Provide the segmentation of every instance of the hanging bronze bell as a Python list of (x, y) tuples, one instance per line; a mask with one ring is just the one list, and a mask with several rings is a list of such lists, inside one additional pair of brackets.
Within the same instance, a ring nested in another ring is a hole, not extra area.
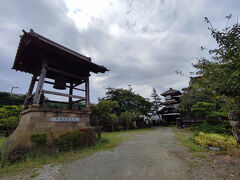
[(65, 90), (66, 88), (66, 80), (65, 76), (61, 75), (57, 75), (55, 78), (55, 80), (53, 88), (61, 90)]

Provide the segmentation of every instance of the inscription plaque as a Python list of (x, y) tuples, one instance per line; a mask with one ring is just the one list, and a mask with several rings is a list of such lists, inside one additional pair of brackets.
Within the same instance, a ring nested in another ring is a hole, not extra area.
[(75, 118), (63, 117), (54, 117), (50, 118), (51, 120), (51, 122), (77, 122), (81, 120), (79, 118)]

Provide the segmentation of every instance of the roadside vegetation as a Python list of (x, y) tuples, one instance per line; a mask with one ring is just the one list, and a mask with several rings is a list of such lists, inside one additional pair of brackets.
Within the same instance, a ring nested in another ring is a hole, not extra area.
[[(192, 156), (198, 157), (202, 157), (206, 156), (201, 152), (206, 152), (211, 151), (217, 153), (218, 154), (227, 154), (227, 155), (239, 157), (240, 153), (240, 150), (237, 144), (237, 142), (232, 135), (223, 134), (211, 133), (206, 133), (199, 131), (197, 131), (193, 128), (188, 128), (180, 130), (175, 130), (176, 137), (180, 142), (180, 144), (188, 148), (189, 150), (192, 154)], [(211, 148), (216, 149), (213, 151), (211, 149)]]
[(175, 133), (175, 137), (179, 140), (180, 144), (181, 145), (188, 148), (190, 152), (192, 157), (199, 157), (203, 158), (206, 156), (202, 153), (207, 151), (208, 150), (201, 146), (197, 145), (194, 139), (194, 131), (190, 128), (182, 129), (180, 130), (175, 127), (173, 127), (174, 133)]
[(0, 152), (2, 147), (2, 146), (6, 140), (8, 138), (4, 137), (0, 137)]
[[(26, 158), (22, 160), (17, 161), (13, 163), (7, 163), (4, 167), (0, 168), (0, 177), (2, 177), (8, 175), (12, 175), (18, 172), (23, 171), (27, 171), (31, 170), (35, 168), (40, 168), (47, 164), (51, 164), (52, 166), (56, 165), (60, 163), (69, 162), (73, 160), (84, 158), (91, 155), (96, 152), (104, 150), (112, 151), (114, 148), (122, 142), (129, 140), (139, 133), (143, 132), (147, 134), (147, 133), (151, 132), (152, 129), (141, 129), (137, 130), (122, 131), (114, 132), (103, 132), (101, 136), (102, 136), (101, 140), (99, 140), (96, 144), (96, 145), (85, 148), (79, 148), (69, 151), (64, 151), (52, 154), (39, 153), (38, 156), (33, 157), (31, 153), (27, 154)], [(125, 134), (124, 137), (120, 135)]]
[[(33, 145), (33, 147), (29, 149), (16, 149), (7, 155), (1, 152), (1, 165), (0, 174), (2, 175), (12, 173), (34, 167), (38, 167), (47, 164), (51, 164), (58, 163), (85, 157), (95, 152), (102, 150), (111, 150), (127, 138), (132, 138), (132, 135), (121, 137), (120, 135), (126, 132), (130, 134), (133, 132), (149, 131), (150, 130), (141, 128), (145, 128), (144, 120), (141, 116), (147, 115), (147, 114), (151, 109), (152, 103), (148, 100), (133, 92), (132, 89), (124, 90), (126, 89), (119, 89), (107, 88), (106, 97), (99, 100), (99, 104), (91, 106), (92, 113), (90, 118), (91, 126), (102, 126), (104, 132), (102, 133), (101, 137), (96, 137), (96, 133), (93, 128), (89, 128), (88, 132), (83, 130), (79, 131), (68, 132), (59, 136), (52, 145), (47, 145), (47, 134), (45, 133), (32, 134), (30, 138)], [(3, 93), (4, 97), (0, 111), (0, 151), (7, 138), (14, 131), (18, 124), (20, 118), (19, 114), (23, 107), (22, 105), (6, 105), (10, 102), (13, 103), (12, 100), (17, 98), (7, 93)], [(22, 103), (22, 98), (19, 97)], [(21, 103), (17, 101), (16, 104)], [(134, 129), (141, 129), (136, 131)]]
[(237, 145), (237, 143), (233, 136), (216, 134), (214, 133), (206, 133), (200, 132), (199, 135), (194, 137), (195, 142), (203, 147), (209, 148), (210, 147), (215, 147), (219, 148), (219, 152), (221, 153), (221, 152), (225, 154), (225, 153), (231, 155), (240, 155), (240, 151)]
[(21, 105), (6, 105), (2, 107), (0, 107), (0, 135), (7, 137), (8, 136), (15, 130), (19, 122), (20, 116), (19, 118), (20, 110), (21, 112), (23, 106)]
[[(240, 82), (236, 80), (240, 78), (239, 65), (240, 67), (240, 56), (239, 52), (240, 44), (240, 25), (237, 23), (229, 27), (228, 24), (232, 16), (226, 16), (227, 22), (227, 26), (222, 30), (216, 30), (206, 16), (205, 20), (208, 25), (212, 35), (219, 47), (210, 50), (204, 47), (201, 47), (202, 50), (207, 50), (211, 58), (207, 59), (203, 57), (198, 59), (197, 63), (193, 64), (193, 66), (196, 70), (195, 77), (191, 79), (190, 84), (188, 88), (184, 88), (184, 92), (180, 102), (181, 114), (183, 119), (190, 119), (196, 122), (204, 122), (199, 125), (192, 126), (192, 130), (193, 134), (186, 142), (190, 141), (208, 150), (213, 149), (218, 153), (222, 153), (232, 155), (239, 155), (240, 151), (237, 143), (240, 143), (238, 135), (239, 128), (231, 126), (228, 114), (232, 111), (236, 122), (240, 120), (237, 113), (240, 109), (240, 96), (239, 98), (240, 90)], [(190, 149), (195, 146), (190, 143)], [(177, 73), (182, 74), (182, 72), (178, 72)]]
[(24, 95), (16, 95), (16, 96), (12, 94), (5, 92), (0, 92), (0, 107), (8, 105), (11, 105), (9, 106), (14, 105), (14, 106), (17, 105), (23, 105), (24, 101), (26, 96)]

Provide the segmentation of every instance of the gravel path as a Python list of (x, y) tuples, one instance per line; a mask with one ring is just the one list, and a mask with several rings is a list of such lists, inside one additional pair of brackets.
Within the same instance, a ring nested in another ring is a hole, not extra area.
[(114, 179), (129, 180), (161, 179), (181, 179), (185, 180), (190, 179), (189, 173), (190, 169), (184, 161), (183, 158), (189, 152), (184, 148), (178, 145), (178, 141), (174, 137), (174, 133), (171, 128), (158, 128), (157, 130), (140, 135), (135, 135), (131, 141), (125, 142), (115, 148), (113, 152), (107, 151), (103, 151), (96, 153), (90, 157), (67, 164), (64, 164), (59, 174), (55, 179), (70, 179), (93, 180), (107, 180)]
[[(217, 155), (208, 152), (204, 153), (205, 158), (201, 158), (193, 157), (187, 148), (180, 145), (172, 128), (166, 127), (159, 127), (152, 131), (144, 132), (135, 132), (120, 134), (122, 136), (127, 136), (132, 135), (131, 141), (123, 142), (112, 151), (100, 151), (86, 158), (67, 163), (61, 164), (55, 166), (47, 165), (40, 169), (32, 169), (29, 173), (23, 174), (20, 173), (13, 176), (2, 178), (9, 180), (24, 179), (47, 180), (156, 180), (210, 180), (240, 180), (240, 159), (223, 155)], [(185, 136), (189, 134), (182, 132), (180, 134)], [(35, 171), (36, 177), (29, 178), (33, 175)]]

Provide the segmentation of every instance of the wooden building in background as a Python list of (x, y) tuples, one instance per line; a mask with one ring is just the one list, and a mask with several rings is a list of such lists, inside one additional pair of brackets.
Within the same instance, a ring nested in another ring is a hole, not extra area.
[(161, 109), (160, 113), (164, 122), (167, 123), (175, 123), (177, 118), (180, 117), (179, 109), (178, 109), (180, 101), (180, 98), (182, 94), (179, 90), (177, 90), (170, 88), (170, 89), (161, 94), (161, 95), (165, 97), (165, 102), (160, 103), (165, 106)]

